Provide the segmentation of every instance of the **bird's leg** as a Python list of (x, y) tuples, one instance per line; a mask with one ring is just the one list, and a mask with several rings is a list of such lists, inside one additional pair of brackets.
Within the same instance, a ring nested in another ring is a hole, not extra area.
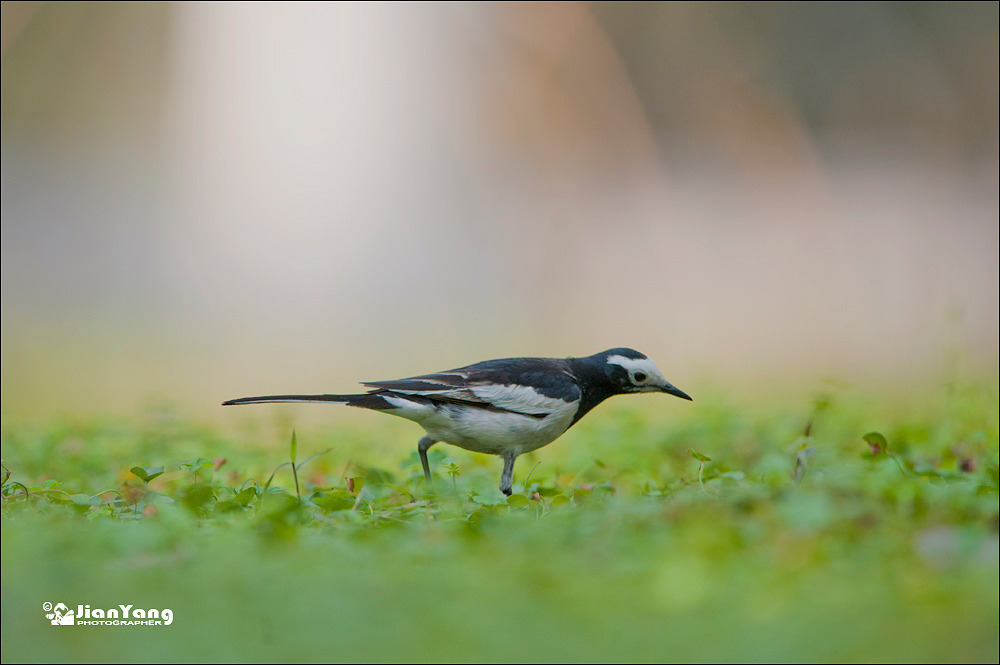
[(512, 495), (512, 486), (514, 463), (518, 453), (503, 452), (502, 456), (504, 461), (504, 465), (499, 486), (500, 491), (507, 496)]
[(418, 443), (418, 451), (423, 468), (426, 481), (429, 482), (432, 480), (427, 454), (427, 450), (438, 441), (426, 436), (420, 439)]

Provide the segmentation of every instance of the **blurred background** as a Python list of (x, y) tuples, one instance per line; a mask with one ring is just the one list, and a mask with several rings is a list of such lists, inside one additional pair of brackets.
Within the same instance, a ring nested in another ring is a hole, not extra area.
[(827, 379), (914, 391), (954, 373), (996, 375), (998, 364), (998, 3), (885, 3), (223, 4), (4, 2), (2, 6), (2, 407), (4, 419), (78, 413), (124, 413), (164, 403), (207, 418), (222, 418), (222, 399), (275, 392), (348, 392), (357, 381), (396, 378), (497, 357), (586, 355), (614, 346), (632, 346), (654, 357), (670, 380), (694, 394), (704, 385), (748, 395), (770, 386), (812, 389)]

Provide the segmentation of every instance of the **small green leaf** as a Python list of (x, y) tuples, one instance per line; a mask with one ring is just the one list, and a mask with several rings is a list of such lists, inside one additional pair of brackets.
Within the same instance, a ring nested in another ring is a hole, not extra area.
[(703, 463), (711, 461), (712, 459), (698, 452), (691, 448), (688, 448), (687, 451), (697, 460)]
[(564, 506), (568, 505), (572, 503), (570, 498), (563, 494), (559, 494), (553, 498), (551, 504), (551, 508), (555, 508)]
[(294, 465), (296, 459), (297, 445), (297, 439), (295, 430), (293, 429), (291, 438), (290, 449), (290, 458), (293, 465)]
[(330, 512), (348, 510), (355, 506), (356, 498), (345, 490), (336, 489), (325, 492), (323, 496), (313, 497), (312, 502), (325, 512)]
[(193, 472), (205, 468), (214, 466), (214, 462), (201, 457), (198, 457), (186, 462), (182, 462), (179, 467), (181, 469)]
[(862, 436), (862, 438), (868, 445), (873, 455), (877, 455), (881, 453), (887, 453), (889, 446), (886, 437), (877, 431), (872, 431)]
[(246, 506), (237, 502), (234, 500), (219, 500), (214, 505), (214, 511), (224, 514), (229, 513), (236, 513), (243, 512)]
[(525, 508), (529, 507), (531, 502), (525, 496), (518, 494), (514, 494), (506, 498), (507, 499), (506, 503), (509, 508)]
[(136, 466), (130, 469), (131, 472), (138, 477), (146, 484), (164, 473), (164, 466), (151, 467), (145, 466), (144, 467)]
[(471, 500), (479, 505), (492, 507), (506, 504), (508, 497), (507, 497), (497, 490), (483, 494), (482, 494), (477, 491), (472, 495)]
[(237, 493), (233, 500), (241, 505), (246, 506), (250, 504), (253, 500), (257, 498), (257, 489), (255, 486), (251, 486), (244, 489)]

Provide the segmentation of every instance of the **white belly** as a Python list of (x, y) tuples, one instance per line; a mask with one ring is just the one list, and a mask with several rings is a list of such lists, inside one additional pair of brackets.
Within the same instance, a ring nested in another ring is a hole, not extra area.
[(436, 408), (422, 405), (417, 407), (407, 402), (401, 404), (401, 408), (386, 411), (418, 422), (433, 439), (454, 445), (470, 451), (499, 455), (504, 452), (519, 454), (546, 446), (564, 433), (571, 423), (578, 407), (578, 403), (570, 403), (557, 407), (544, 417), (533, 417), (510, 412), (484, 409), (447, 404)]

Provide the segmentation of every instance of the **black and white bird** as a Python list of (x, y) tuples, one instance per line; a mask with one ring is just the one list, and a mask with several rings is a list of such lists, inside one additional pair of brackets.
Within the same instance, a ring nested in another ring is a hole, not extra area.
[(614, 348), (585, 358), (514, 358), (491, 360), (447, 371), (390, 381), (364, 382), (371, 390), (366, 393), (334, 395), (282, 395), (240, 398), (227, 401), (222, 405), (297, 402), (331, 402), (375, 410), (409, 419), (421, 425), (427, 434), (418, 441), (418, 450), (426, 480), (432, 480), (426, 451), (437, 442), (444, 442), (471, 451), (501, 456), (504, 462), (499, 489), (508, 496), (512, 493), (514, 462), (519, 455), (548, 445), (600, 403), (613, 395), (652, 392), (662, 392), (689, 400), (693, 399), (668, 382), (654, 362), (643, 354), (629, 348)]

